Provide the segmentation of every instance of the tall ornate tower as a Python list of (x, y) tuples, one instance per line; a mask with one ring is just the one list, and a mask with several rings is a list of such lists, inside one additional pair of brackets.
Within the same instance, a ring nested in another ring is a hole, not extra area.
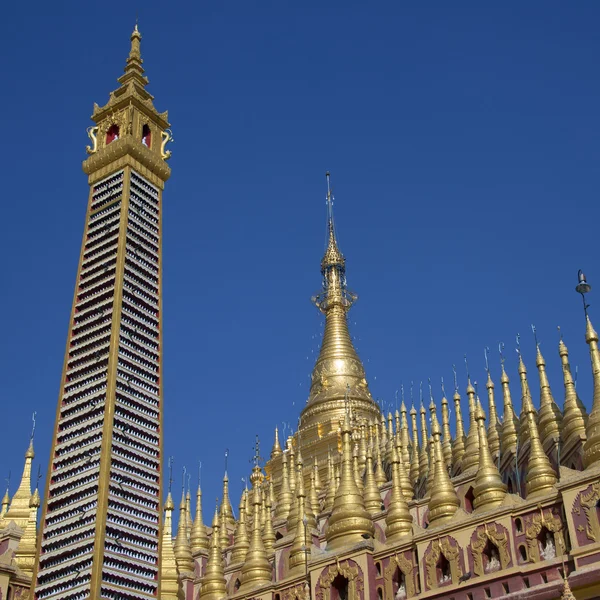
[(140, 53), (141, 36), (136, 27), (131, 36), (131, 48), (120, 83), (105, 106), (94, 105), (93, 126), (87, 130), (92, 143), (87, 149), (89, 156), (83, 165), (90, 187), (85, 229), (78, 269), (40, 529), (39, 550), (33, 585), (37, 599), (159, 598), (161, 496), (162, 412), (162, 364), (161, 237), (162, 191), (171, 171), (165, 162), (171, 154), (165, 148), (171, 137), (166, 113), (157, 113), (148, 90)]

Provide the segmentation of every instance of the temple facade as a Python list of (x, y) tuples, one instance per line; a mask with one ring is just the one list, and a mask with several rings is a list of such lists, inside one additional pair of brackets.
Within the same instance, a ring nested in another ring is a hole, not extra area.
[[(328, 245), (320, 266), (322, 288), (312, 299), (326, 320), (323, 339), (297, 432), (281, 441), (277, 429), (269, 459), (263, 465), (257, 448), (250, 489), (244, 490), (234, 512), (226, 472), (220, 505), (205, 525), (200, 492), (183, 491), (177, 511), (169, 485), (164, 502), (162, 481), (161, 222), (162, 192), (169, 175), (167, 144), (171, 137), (166, 113), (157, 112), (146, 86), (136, 25), (124, 73), (105, 107), (95, 105), (84, 169), (89, 178), (90, 192), (46, 487), (42, 498), (31, 477), (34, 447), (31, 435), (19, 488), (2, 499), (0, 513), (0, 600), (160, 599), (165, 600), (389, 600), (448, 598), (452, 600), (600, 598), (600, 340), (586, 311), (584, 332), (589, 349), (594, 387), (589, 416), (577, 393), (565, 341), (561, 338), (551, 363), (562, 369), (564, 390), (553, 395), (539, 344), (535, 364), (540, 395), (534, 400), (527, 368), (520, 354), (512, 384), (501, 352), (497, 380), (488, 362), (485, 394), (480, 395), (468, 374), (463, 392), (456, 376), (451, 398), (442, 384), (439, 395), (429, 384), (418, 404), (384, 415), (370, 394), (366, 371), (349, 335), (347, 317), (356, 297), (347, 287), (345, 259), (337, 242), (332, 197), (327, 174)], [(576, 291), (586, 294), (590, 288), (581, 272)], [(462, 416), (461, 400), (466, 395), (469, 413)]]

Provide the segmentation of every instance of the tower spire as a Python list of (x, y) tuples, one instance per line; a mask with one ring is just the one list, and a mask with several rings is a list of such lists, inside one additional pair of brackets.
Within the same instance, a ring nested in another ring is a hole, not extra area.
[(470, 469), (476, 467), (479, 463), (479, 438), (477, 424), (475, 417), (475, 409), (476, 403), (475, 399), (476, 391), (471, 382), (468, 370), (467, 360), (465, 355), (465, 363), (467, 367), (467, 380), (468, 382), (466, 391), (469, 403), (469, 411), (470, 423), (465, 446), (465, 453), (462, 460), (462, 471), (465, 472)]
[(489, 417), (489, 425), (487, 431), (487, 437), (489, 446), (489, 450), (493, 458), (497, 459), (500, 449), (500, 435), (499, 437), (500, 424), (498, 418), (496, 409), (494, 391), (495, 387), (491, 377), (488, 355), (489, 353), (489, 349), (487, 346), (484, 351), (487, 377), (486, 388), (488, 395)]
[(210, 540), (210, 548), (209, 555), (204, 574), (201, 580), (200, 600), (220, 600), (227, 595), (226, 584), (224, 573), (222, 554), (219, 545), (219, 513), (217, 504), (212, 523), (212, 532)]
[(348, 330), (347, 313), (358, 296), (348, 290), (346, 283), (346, 268), (345, 259), (338, 246), (333, 215), (333, 195), (331, 190), (329, 173), (327, 173), (327, 247), (321, 262), (321, 270), (323, 285), (322, 289), (312, 300), (325, 316), (325, 328), (320, 352), (312, 372), (310, 393), (307, 403), (301, 414), (301, 428), (312, 426), (328, 421), (337, 423), (344, 416), (344, 399), (348, 395), (354, 415), (358, 420), (378, 418), (380, 413), (379, 408), (372, 398), (367, 383), (364, 367), (354, 347)]
[(9, 508), (4, 518), (6, 523), (13, 521), (21, 528), (25, 528), (29, 519), (30, 513), (30, 502), (32, 494), (31, 489), (31, 474), (32, 462), (35, 456), (33, 444), (35, 427), (35, 412), (33, 418), (34, 424), (28, 447), (25, 454), (25, 462), (21, 479), (19, 486), (13, 497)]
[(161, 564), (161, 597), (165, 600), (178, 600), (178, 588), (179, 590), (178, 577), (179, 573), (174, 552), (172, 534), (172, 514), (174, 507), (170, 489), (164, 506), (165, 516), (162, 535)]
[(209, 542), (204, 523), (203, 525), (202, 506), (202, 495), (200, 477), (201, 462), (199, 464), (199, 479), (196, 497), (196, 513), (192, 528), (190, 539), (192, 553), (194, 554), (200, 551), (209, 551)]
[(352, 470), (351, 441), (350, 443), (351, 426), (348, 412), (346, 412), (342, 427), (343, 448), (340, 484), (336, 492), (332, 513), (329, 519), (326, 535), (328, 549), (338, 548), (345, 544), (356, 543), (362, 541), (362, 535), (374, 536), (374, 527), (370, 515), (365, 509), (364, 500), (357, 487)]
[(501, 382), (503, 393), (503, 422), (501, 428), (501, 446), (503, 454), (509, 453), (516, 454), (518, 437), (519, 422), (515, 414), (512, 401), (509, 384), (509, 378), (505, 370), (505, 360), (503, 352), (504, 345), (500, 342), (499, 348), (501, 363)]
[(131, 80), (138, 86), (144, 88), (148, 83), (148, 79), (144, 76), (143, 61), (141, 57), (141, 41), (142, 37), (136, 22), (133, 32), (130, 37), (131, 45), (129, 54), (127, 58), (124, 73), (118, 80), (124, 88)]
[(456, 434), (452, 450), (452, 459), (454, 471), (456, 474), (462, 467), (462, 461), (465, 451), (465, 438), (461, 407), (461, 397), (458, 390), (457, 374), (455, 365), (452, 365), (454, 382), (454, 389), (453, 400), (455, 408), (456, 430)]
[(546, 362), (541, 352), (540, 345), (537, 338), (536, 327), (532, 325), (532, 333), (533, 331), (536, 347), (536, 365), (539, 373), (540, 389), (540, 402), (538, 426), (539, 428), (540, 440), (546, 452), (557, 452), (562, 426), (562, 414), (553, 397), (547, 375), (546, 370)]
[(503, 482), (493, 458), (488, 442), (487, 433), (485, 427), (485, 416), (479, 400), (477, 401), (475, 417), (478, 426), (479, 444), (480, 451), (479, 456), (479, 464), (474, 483), (474, 505), (476, 509), (493, 509), (500, 505), (506, 496), (507, 487)]
[(565, 452), (570, 452), (575, 446), (579, 446), (579, 452), (581, 452), (582, 446), (586, 439), (586, 431), (585, 427), (588, 417), (584, 406), (578, 396), (572, 376), (568, 355), (568, 350), (563, 340), (561, 335), (559, 343), (559, 353), (562, 364), (565, 393), (565, 397), (563, 409), (563, 427), (562, 434)]
[(441, 401), (442, 417), (442, 435), (443, 439), (442, 444), (442, 450), (445, 464), (447, 468), (451, 468), (452, 464), (452, 442), (450, 428), (450, 417), (448, 403), (444, 386), (444, 382), (442, 377), (441, 383), (442, 397)]
[(586, 428), (586, 441), (584, 445), (583, 463), (586, 468), (600, 461), (600, 351), (598, 346), (599, 338), (597, 333), (593, 327), (587, 311), (589, 307), (585, 300), (585, 296), (591, 289), (581, 269), (578, 274), (578, 284), (575, 290), (582, 295), (584, 311), (586, 322), (586, 332), (585, 336), (589, 349), (592, 367), (593, 383), (593, 394), (592, 409), (589, 416)]
[(429, 511), (429, 522), (430, 526), (435, 526), (443, 524), (450, 520), (458, 509), (460, 504), (453, 485), (450, 479), (447, 471), (444, 467), (440, 441), (440, 427), (434, 412), (432, 416), (431, 430), (432, 430), (436, 467), (432, 490), (428, 505)]

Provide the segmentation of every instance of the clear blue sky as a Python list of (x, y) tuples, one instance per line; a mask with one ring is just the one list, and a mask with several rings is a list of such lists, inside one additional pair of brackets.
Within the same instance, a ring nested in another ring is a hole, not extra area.
[(434, 380), (437, 401), (441, 375), (449, 382), (456, 362), (464, 394), (463, 353), (469, 356), (473, 379), (484, 381), (483, 348), (491, 346), (494, 379), (499, 380), (498, 341), (504, 340), (514, 399), (521, 406), (513, 340), (520, 333), (536, 405), (539, 401), (531, 322), (537, 326), (556, 399), (562, 407), (563, 395), (556, 326), (561, 325), (575, 365), (579, 365), (581, 397), (590, 406), (591, 380), (580, 298), (574, 292), (578, 267), (584, 269), (595, 289), (589, 297), (592, 318), (600, 328), (600, 268), (598, 264), (600, 97), (598, 70), (600, 5), (596, 2), (374, 2), (231, 2), (163, 3), (124, 1), (109, 12), (89, 3), (10, 3), (4, 9), (6, 28), (0, 40), (3, 128), (0, 156), (3, 171), (1, 252), (3, 257), (0, 358), (2, 421), (0, 476), (13, 471), (12, 493), (20, 476), (33, 410), (37, 410), (36, 461), (46, 470), (87, 198), (87, 180), (81, 169), (93, 101), (104, 105), (123, 68), (137, 11), (143, 36), (142, 51), (157, 109), (168, 109), (174, 132), (172, 175), (164, 195), (165, 454), (175, 456), (176, 471), (204, 462), (205, 514), (220, 491), (224, 448), (229, 448), (233, 503), (237, 506), (241, 477), (248, 473), (255, 433), (263, 440), (263, 457), (269, 454), (275, 424), (295, 422), (308, 394), (308, 377), (318, 350), (321, 320), (309, 297), (320, 287), (319, 265), (325, 242), (325, 170), (331, 170), (340, 243), (347, 258), (349, 286), (361, 296), (349, 319), (374, 397), (391, 404), (401, 382)]

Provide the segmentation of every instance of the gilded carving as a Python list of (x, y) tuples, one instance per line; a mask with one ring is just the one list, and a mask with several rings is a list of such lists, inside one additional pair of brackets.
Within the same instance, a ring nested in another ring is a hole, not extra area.
[(316, 594), (318, 600), (330, 600), (331, 596), (331, 586), (336, 577), (340, 575), (348, 580), (348, 596), (347, 600), (362, 600), (364, 587), (362, 572), (356, 563), (348, 560), (340, 562), (336, 558), (336, 564), (330, 566), (324, 570), (318, 580)]
[(479, 576), (483, 576), (486, 571), (483, 558), (483, 553), (488, 541), (492, 543), (498, 551), (497, 566), (502, 569), (506, 569), (510, 563), (510, 556), (508, 548), (508, 535), (506, 531), (503, 527), (496, 524), (488, 525), (486, 524), (477, 528), (474, 534), (475, 539), (471, 542), (470, 551), (472, 556), (474, 573)]
[[(426, 576), (426, 582), (429, 589), (436, 589), (439, 585), (437, 573), (437, 566), (441, 555), (443, 555), (450, 565), (451, 580), (453, 585), (457, 585), (462, 574), (459, 558), (460, 553), (460, 549), (457, 542), (449, 536), (447, 536), (432, 543), (425, 556)], [(454, 542), (453, 546), (450, 540)]]
[(167, 129), (161, 132), (162, 143), (161, 141), (161, 157), (163, 160), (167, 160), (171, 157), (172, 153), (170, 150), (166, 150), (167, 143), (172, 142), (173, 138), (172, 131), (169, 129)]
[(406, 597), (410, 598), (416, 595), (414, 579), (414, 565), (412, 560), (407, 559), (404, 553), (400, 553), (390, 557), (390, 561), (384, 571), (384, 580), (385, 600), (394, 600), (395, 596), (393, 585), (393, 576), (398, 568), (403, 575), (406, 588)]
[(309, 591), (308, 586), (306, 582), (300, 583), (292, 587), (285, 590), (282, 595), (283, 600), (309, 600)]
[(97, 134), (99, 130), (99, 126), (89, 126), (86, 131), (92, 143), (92, 146), (87, 146), (85, 151), (89, 154), (92, 154), (96, 152), (98, 148)]
[[(566, 552), (566, 546), (563, 531), (563, 524), (561, 518), (550, 509), (545, 512), (540, 507), (540, 512), (535, 514), (529, 519), (526, 522), (525, 534), (527, 543), (529, 560), (531, 562), (538, 562), (543, 559), (551, 558), (552, 553), (556, 556), (563, 556)], [(552, 534), (554, 539), (549, 538), (541, 541), (537, 538), (544, 527)]]
[(600, 526), (595, 508), (600, 498), (600, 481), (591, 484), (589, 491), (582, 492), (580, 496), (580, 503), (582, 508), (583, 508), (586, 520), (586, 528), (585, 530), (587, 538), (591, 541), (597, 541), (600, 537)]

